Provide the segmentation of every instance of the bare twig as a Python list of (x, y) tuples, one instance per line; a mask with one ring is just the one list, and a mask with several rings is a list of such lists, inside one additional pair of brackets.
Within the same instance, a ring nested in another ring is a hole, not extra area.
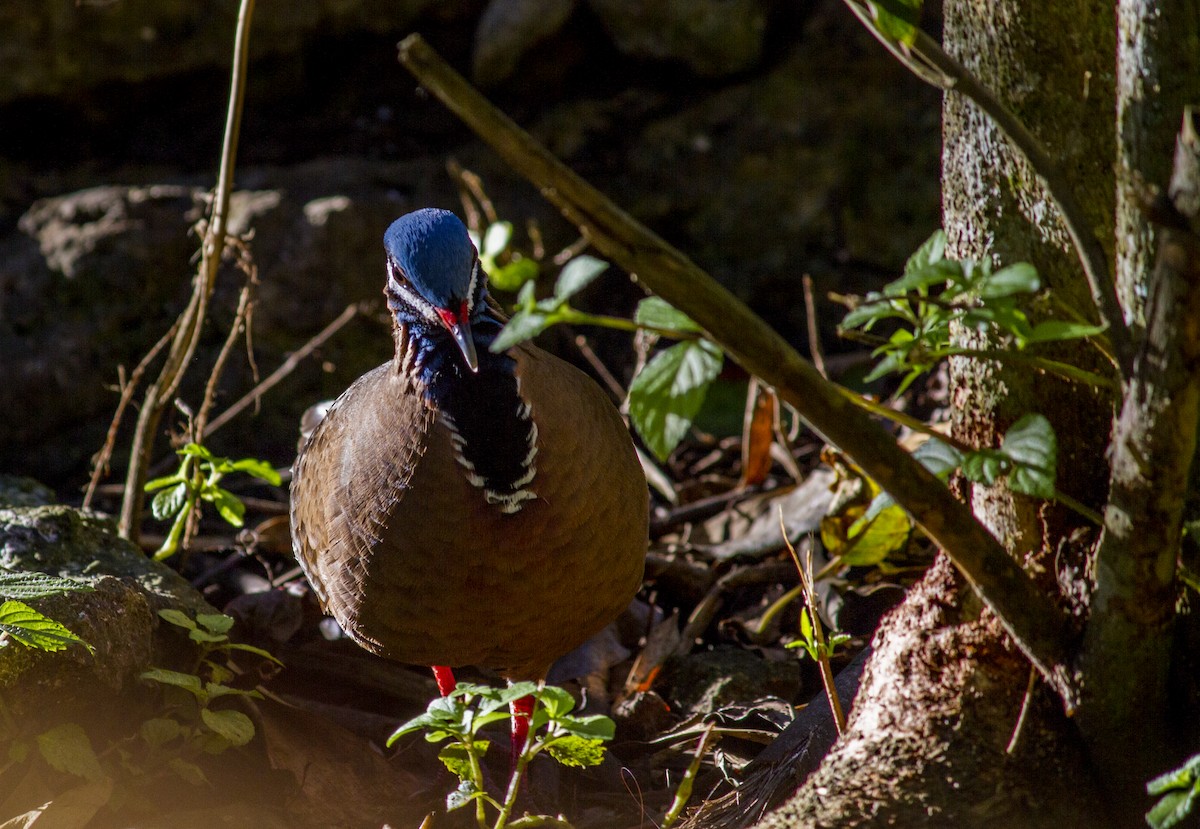
[(122, 382), (120, 398), (107, 432), (104, 444), (96, 456), (91, 477), (83, 501), (83, 507), (87, 510), (91, 505), (101, 478), (107, 474), (114, 449), (117, 434), (126, 409), (133, 397), (144, 373), (163, 348), (170, 342), (176, 330), (177, 321), (171, 327), (139, 362), (129, 377)]
[(825, 366), (823, 353), (820, 341), (815, 302), (813, 283), (811, 276), (807, 273), (802, 276), (803, 293), (806, 312), (806, 323), (810, 354), (814, 366), (823, 378), (828, 380), (829, 376)]
[(201, 261), (190, 302), (179, 319), (167, 358), (158, 378), (148, 386), (135, 430), (119, 523), (120, 534), (136, 543), (140, 529), (140, 518), (145, 494), (143, 489), (159, 423), (165, 407), (177, 390), (196, 348), (225, 247), (228, 211), (245, 88), (249, 33), (255, 0), (241, 0), (235, 42), (230, 96), (219, 172), (211, 218), (207, 225), (202, 247)]
[(596, 374), (603, 382), (615, 400), (619, 404), (625, 400), (626, 392), (596, 353), (584, 335), (576, 333), (573, 338), (574, 343), (582, 355)]
[(1024, 726), (1035, 688), (1038, 676), (1037, 672), (1031, 667), (1029, 673), (1029, 677), (1023, 697), (1021, 708), (1009, 741), (1006, 748), (1006, 753), (1010, 755), (1014, 753)]
[(209, 423), (203, 433), (204, 438), (209, 436), (257, 400), (266, 392), (294, 370), (299, 363), (327, 341), (334, 334), (364, 309), (358, 304), (350, 304), (339, 315), (321, 331), (288, 357), (279, 367), (250, 391)]
[(206, 386), (201, 407), (196, 419), (196, 433), (200, 436), (206, 435), (208, 418), (215, 401), (217, 387), (225, 365), (240, 334), (245, 331), (253, 306), (254, 289), (257, 284), (257, 269), (249, 258), (248, 253), (244, 253), (244, 266), (247, 279), (240, 293), (237, 310), (226, 339), (215, 361)]

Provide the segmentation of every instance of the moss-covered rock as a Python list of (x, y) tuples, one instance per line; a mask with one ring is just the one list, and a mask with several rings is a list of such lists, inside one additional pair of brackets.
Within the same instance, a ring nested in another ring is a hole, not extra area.
[(91, 650), (75, 645), (54, 654), (32, 649), (11, 641), (0, 649), (0, 694), (9, 713), (16, 718), (45, 718), (47, 722), (86, 715), (93, 716), (118, 703), (129, 689), (136, 688), (138, 675), (152, 665), (172, 663), (171, 652), (179, 651), (179, 639), (158, 638), (158, 609), (174, 606), (190, 613), (214, 611), (186, 581), (165, 566), (146, 557), (136, 546), (118, 536), (112, 522), (102, 516), (61, 505), (0, 508), (0, 568), (72, 577), (93, 588), (89, 591), (69, 592), (27, 602), (37, 610), (60, 623), (88, 643)]

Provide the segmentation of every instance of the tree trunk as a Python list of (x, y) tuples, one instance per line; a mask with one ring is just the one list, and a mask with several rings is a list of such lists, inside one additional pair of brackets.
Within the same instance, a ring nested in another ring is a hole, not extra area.
[[(1103, 826), (1112, 817), (1092, 777), (1082, 741), (1057, 698), (1036, 681), (995, 620), (946, 560), (941, 559), (881, 629), (845, 737), (796, 796), (761, 827), (882, 825), (987, 826)], [(944, 45), (1025, 122), (1058, 161), (1111, 261), (1114, 249), (1116, 131), (1113, 116), (1116, 35), (1113, 8), (1083, 0), (1049, 3), (1038, 0), (945, 0)], [(1032, 261), (1055, 297), (1082, 316), (1096, 319), (1089, 291), (1057, 209), (1033, 171), (988, 118), (970, 102), (953, 92), (945, 97), (943, 168), (944, 218), (951, 256), (992, 259), (995, 265)], [(992, 362), (958, 358), (950, 364), (954, 436), (978, 447), (996, 447), (1013, 421), (1032, 411), (1048, 417), (1059, 439), (1059, 490), (1097, 511), (1104, 507), (1109, 481), (1106, 453), (1113, 414), (1113, 399), (1097, 390)], [(1047, 590), (1083, 619), (1091, 592), (1086, 565), (1099, 529), (1064, 507), (1015, 495), (1003, 486), (971, 486), (966, 494), (976, 515)], [(1112, 371), (1099, 351), (1086, 342), (1059, 344), (1050, 356), (1103, 373)], [(959, 345), (1002, 348), (972, 331), (960, 331)], [(1014, 736), (1027, 688), (1031, 688), (1029, 710), (1018, 735)]]

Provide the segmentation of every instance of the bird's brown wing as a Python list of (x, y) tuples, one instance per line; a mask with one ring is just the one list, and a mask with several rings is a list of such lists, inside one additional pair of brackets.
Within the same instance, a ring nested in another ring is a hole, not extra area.
[(360, 377), (332, 406), (300, 452), (294, 467), (291, 488), (291, 516), (294, 553), (325, 609), (358, 639), (360, 607), (370, 580), (372, 558), (387, 527), (389, 517), (407, 494), (434, 415), (396, 372), (394, 364), (387, 363)]

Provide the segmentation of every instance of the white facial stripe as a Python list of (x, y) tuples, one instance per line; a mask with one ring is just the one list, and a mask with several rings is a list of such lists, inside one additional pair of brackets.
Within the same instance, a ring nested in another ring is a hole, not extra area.
[(480, 270), (480, 266), (478, 257), (474, 258), (471, 276), (467, 296), (468, 317), (474, 309), (475, 294)]
[(388, 274), (388, 280), (389, 288), (404, 300), (408, 305), (416, 310), (430, 323), (440, 325), (441, 319), (433, 305), (420, 296), (409, 284), (398, 277), (395, 265), (389, 263)]

